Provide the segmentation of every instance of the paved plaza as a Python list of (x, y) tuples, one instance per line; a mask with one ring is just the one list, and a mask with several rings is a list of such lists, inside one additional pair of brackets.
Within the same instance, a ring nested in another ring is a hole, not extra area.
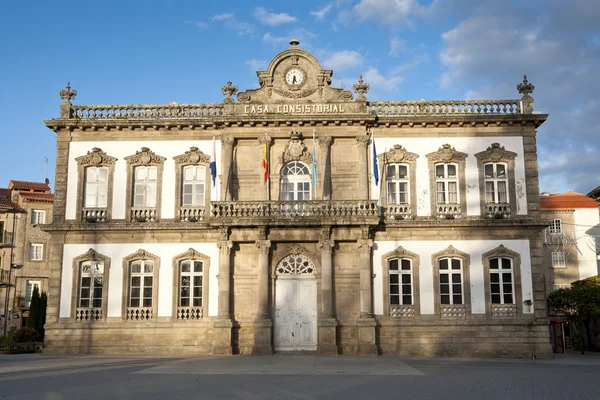
[(0, 355), (0, 399), (45, 400), (78, 399), (162, 399), (369, 399), (600, 399), (600, 355), (560, 355), (551, 360), (482, 359), (405, 357), (357, 357), (353, 356), (319, 357), (312, 355), (279, 355), (260, 357), (243, 356), (221, 357), (192, 357), (96, 356), (65, 356), (33, 354), (29, 355)]

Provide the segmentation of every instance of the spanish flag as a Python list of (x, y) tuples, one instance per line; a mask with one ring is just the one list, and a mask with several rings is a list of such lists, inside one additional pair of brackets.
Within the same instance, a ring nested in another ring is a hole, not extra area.
[(263, 156), (262, 160), (263, 174), (263, 184), (266, 184), (268, 181), (269, 173), (269, 169), (267, 157), (267, 136), (265, 131), (265, 138), (263, 146)]

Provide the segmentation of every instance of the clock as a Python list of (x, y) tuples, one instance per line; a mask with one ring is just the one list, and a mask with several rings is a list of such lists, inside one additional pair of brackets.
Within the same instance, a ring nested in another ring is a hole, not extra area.
[(302, 71), (298, 69), (291, 69), (286, 73), (285, 77), (287, 84), (294, 86), (303, 84), (304, 79), (304, 75)]

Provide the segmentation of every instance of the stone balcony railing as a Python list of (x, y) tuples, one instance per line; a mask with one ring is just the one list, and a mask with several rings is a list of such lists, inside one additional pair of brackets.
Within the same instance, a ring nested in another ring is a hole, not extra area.
[(150, 307), (127, 307), (126, 316), (128, 321), (147, 321), (153, 319), (153, 309)]
[(505, 318), (517, 317), (517, 309), (516, 305), (512, 304), (491, 304), (490, 306), (492, 317)]
[(12, 232), (4, 231), (0, 231), (0, 248), (7, 247), (11, 246), (13, 243), (13, 234)]
[(225, 115), (225, 109), (223, 104), (168, 104), (164, 105), (75, 105), (71, 106), (71, 111), (73, 118), (90, 120), (95, 119), (187, 119), (220, 116)]
[(177, 307), (177, 311), (176, 314), (177, 320), (203, 320), (203, 307)]
[(399, 319), (411, 318), (415, 318), (415, 309), (414, 305), (394, 305), (389, 307), (389, 312), (390, 318)]
[(200, 221), (204, 221), (206, 217), (206, 211), (205, 207), (196, 207), (182, 206), (179, 210), (179, 221), (195, 222)]
[(156, 221), (157, 212), (156, 208), (138, 207), (132, 207), (130, 211), (130, 222), (152, 222)]
[(456, 101), (440, 100), (428, 101), (422, 100), (418, 101), (372, 102), (368, 104), (368, 113), (380, 116), (427, 116), (434, 115), (438, 116), (443, 115), (505, 115), (522, 114), (521, 100), (462, 100)]
[(461, 218), (462, 213), (460, 204), (436, 204), (436, 214), (437, 218), (444, 219), (456, 219)]
[(348, 223), (379, 219), (377, 202), (372, 200), (327, 201), (323, 200), (316, 200), (312, 201), (248, 201), (226, 202), (211, 202), (211, 222), (240, 223), (259, 220), (263, 222), (280, 223), (288, 223), (292, 220), (296, 223), (307, 222), (319, 223), (325, 220)]
[(459, 319), (466, 318), (466, 307), (463, 305), (440, 305), (440, 312), (441, 318), (448, 319)]
[(408, 219), (412, 218), (412, 209), (411, 205), (405, 204), (388, 204), (384, 209), (384, 213), (386, 220), (399, 220)]
[(75, 315), (75, 321), (95, 321), (102, 320), (102, 308), (97, 307), (95, 308), (76, 308)]
[(509, 218), (511, 214), (510, 204), (506, 203), (485, 203), (485, 214), (487, 218), (496, 218), (500, 219), (505, 218)]
[(107, 218), (107, 208), (82, 208), (82, 220), (85, 222), (95, 223), (96, 222), (106, 222)]

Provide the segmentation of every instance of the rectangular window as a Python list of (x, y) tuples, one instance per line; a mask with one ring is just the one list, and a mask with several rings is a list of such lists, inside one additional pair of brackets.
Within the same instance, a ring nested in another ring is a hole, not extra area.
[(152, 307), (153, 295), (153, 286), (154, 270), (152, 261), (142, 260), (131, 262), (130, 267), (130, 280), (129, 303), (129, 307)]
[(458, 185), (458, 167), (454, 164), (437, 164), (435, 167), (436, 200), (437, 204), (459, 204)]
[(205, 205), (205, 180), (206, 170), (204, 166), (186, 166), (183, 170), (182, 201), (182, 206), (195, 206), (199, 207)]
[(81, 263), (78, 308), (98, 308), (102, 307), (103, 295), (104, 266), (103, 262), (91, 261), (86, 261)]
[(135, 178), (134, 187), (133, 206), (136, 207), (150, 207), (148, 208), (156, 207), (157, 195), (157, 167), (153, 166), (149, 167), (140, 166), (135, 168), (134, 171)]
[(514, 273), (512, 260), (508, 258), (491, 258), (489, 261), (490, 283), (491, 304), (515, 304), (514, 295)]
[(561, 219), (554, 219), (550, 225), (549, 230), (550, 234), (551, 233), (559, 234), (562, 233), (562, 226)]
[(31, 223), (32, 225), (45, 224), (45, 220), (46, 212), (45, 210), (32, 210), (31, 213)]
[(43, 253), (44, 245), (42, 244), (30, 244), (29, 247), (29, 260), (34, 261), (39, 261), (43, 260)]
[(390, 305), (413, 305), (412, 274), (412, 264), (410, 259), (392, 259), (388, 261), (389, 277), (389, 301)]
[(438, 261), (439, 275), (440, 304), (445, 305), (463, 305), (462, 266), (462, 260), (457, 258), (443, 258)]
[(551, 253), (552, 261), (552, 266), (555, 268), (562, 268), (566, 267), (565, 253), (563, 252), (553, 252)]
[(508, 192), (507, 169), (507, 165), (503, 163), (489, 163), (484, 165), (484, 175), (485, 197), (485, 203), (508, 203)]
[(204, 274), (202, 261), (194, 260), (186, 260), (181, 262), (180, 263), (180, 280), (179, 303), (179, 307), (201, 307), (203, 304), (203, 282)]
[(387, 196), (387, 204), (410, 204), (409, 195), (409, 166), (404, 164), (390, 164), (386, 166)]
[(108, 186), (108, 167), (87, 167), (85, 170), (84, 207), (91, 208), (107, 208)]
[(38, 291), (41, 295), (41, 282), (39, 281), (32, 281), (28, 280), (26, 283), (25, 304), (25, 308), (29, 308), (31, 303), (34, 288), (38, 287)]

